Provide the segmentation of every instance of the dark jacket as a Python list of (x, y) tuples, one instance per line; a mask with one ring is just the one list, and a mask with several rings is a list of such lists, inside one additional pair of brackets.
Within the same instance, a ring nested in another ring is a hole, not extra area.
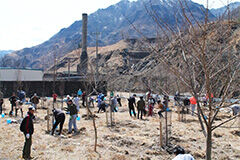
[(186, 106), (190, 105), (190, 100), (187, 98), (186, 97), (183, 101), (185, 107)]
[(129, 107), (134, 107), (135, 104), (136, 106), (135, 98), (133, 96), (128, 99), (128, 103)]
[(16, 102), (18, 98), (15, 96), (11, 96), (9, 99), (10, 103), (14, 106), (16, 106)]
[(67, 112), (68, 111), (69, 111), (71, 116), (77, 114), (78, 110), (77, 112), (77, 108), (76, 105), (72, 103), (73, 104), (68, 104)]
[(65, 115), (63, 111), (56, 109), (54, 109), (53, 113), (56, 120), (56, 121), (63, 118), (64, 116), (65, 118)]
[(33, 123), (34, 115), (29, 112), (28, 112), (26, 117), (22, 120), (20, 127), (20, 130), (25, 134), (29, 133), (31, 136), (34, 132), (34, 127)]
[(4, 101), (1, 97), (0, 102), (0, 106), (2, 106), (4, 102)]
[(39, 102), (39, 97), (37, 96), (33, 96), (30, 101), (34, 104), (38, 104)]
[(139, 110), (143, 110), (145, 108), (145, 104), (144, 100), (140, 99), (137, 103), (137, 109)]

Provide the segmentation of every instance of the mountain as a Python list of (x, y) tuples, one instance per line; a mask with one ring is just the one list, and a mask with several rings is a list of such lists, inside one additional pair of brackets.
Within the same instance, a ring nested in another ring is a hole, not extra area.
[[(228, 11), (228, 6), (225, 6), (220, 8), (214, 9), (212, 9), (210, 10), (212, 14), (213, 14), (217, 17), (219, 17), (223, 15), (223, 14), (227, 15)], [(230, 11), (232, 11), (240, 6), (240, 2), (232, 2), (234, 3), (230, 3), (229, 6)]]
[[(108, 87), (110, 90), (121, 91), (132, 91), (137, 92), (139, 91), (144, 92), (148, 90), (148, 86), (149, 84), (154, 91), (159, 91), (159, 86), (163, 88), (168, 88), (168, 92), (175, 93), (174, 88), (177, 88), (176, 77), (174, 77), (164, 65), (160, 62), (159, 57), (156, 52), (152, 52), (152, 47), (156, 47), (159, 52), (158, 54), (165, 54), (169, 56), (168, 62), (179, 67), (182, 62), (182, 51), (180, 46), (181, 44), (179, 40), (173, 38), (172, 41), (165, 43), (160, 49), (157, 47), (159, 42), (155, 37), (144, 41), (137, 39), (129, 39), (120, 41), (116, 44), (102, 47), (99, 47), (98, 54), (99, 52), (98, 66), (98, 70), (100, 74), (99, 78), (108, 82)], [(226, 23), (228, 21), (223, 21), (222, 23), (209, 23), (207, 31), (207, 35), (211, 36), (212, 41), (207, 41), (207, 45), (209, 50), (209, 54), (214, 57), (214, 54), (219, 50), (223, 50), (222, 57), (218, 60), (222, 59), (221, 63), (217, 64), (221, 70), (224, 57), (230, 53), (233, 55), (239, 55), (240, 51), (240, 39), (238, 35), (240, 34), (240, 24), (236, 22)], [(79, 49), (64, 55), (58, 62), (57, 67), (51, 66), (50, 69), (50, 73), (55, 67), (61, 77), (60, 73), (68, 73), (68, 58), (71, 57), (70, 65), (71, 64), (70, 72), (75, 71), (79, 62), (78, 53), (82, 51)], [(95, 47), (88, 47), (89, 59), (89, 64), (91, 64), (88, 71), (93, 74), (92, 68), (96, 67), (96, 63)], [(239, 73), (234, 83), (238, 86), (240, 75)], [(239, 63), (239, 57), (236, 56), (232, 63)], [(186, 34), (185, 36), (188, 40), (193, 35)], [(182, 92), (185, 89), (181, 88)], [(168, 87), (169, 84), (172, 87)], [(218, 49), (216, 49), (216, 45)]]
[[(148, 37), (155, 37), (157, 33), (161, 33), (156, 30), (156, 23), (147, 11), (146, 8), (151, 12), (156, 12), (160, 17), (163, 22), (172, 26), (176, 26), (176, 18), (178, 19), (178, 23), (183, 23), (181, 17), (183, 17), (181, 13), (182, 8), (178, 0), (152, 0), (150, 5), (149, 0), (140, 0), (131, 2), (127, 0), (122, 0), (122, 1), (105, 9), (100, 9), (88, 16), (88, 46), (95, 46), (95, 33), (100, 31), (99, 40), (99, 45), (102, 46), (109, 45), (117, 42), (122, 39), (126, 39), (140, 37), (139, 31)], [(47, 41), (39, 45), (29, 48), (25, 48), (8, 55), (4, 56), (1, 66), (18, 67), (23, 67), (40, 68), (47, 67), (52, 64), (54, 55), (59, 58), (72, 51), (80, 47), (82, 20), (75, 22), (67, 28), (62, 29)], [(190, 0), (186, 0), (189, 9), (186, 10), (186, 14), (189, 15), (189, 11), (190, 9), (196, 20), (204, 20), (203, 6), (193, 2)], [(213, 19), (214, 17), (210, 12), (209, 16)], [(134, 29), (133, 24), (138, 30)]]
[(14, 52), (13, 50), (0, 50), (0, 58), (7, 54)]

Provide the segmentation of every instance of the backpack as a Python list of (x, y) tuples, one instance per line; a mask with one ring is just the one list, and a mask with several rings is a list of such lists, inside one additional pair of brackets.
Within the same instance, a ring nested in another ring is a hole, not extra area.
[(22, 90), (19, 94), (19, 99), (21, 100), (25, 98), (25, 94)]

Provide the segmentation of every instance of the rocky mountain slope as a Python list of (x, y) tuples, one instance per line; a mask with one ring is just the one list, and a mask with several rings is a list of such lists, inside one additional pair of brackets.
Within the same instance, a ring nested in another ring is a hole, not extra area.
[(14, 52), (13, 50), (0, 50), (0, 58), (7, 54)]
[(232, 11), (240, 6), (240, 2), (232, 2), (234, 3), (230, 3), (229, 6), (226, 6), (220, 8), (214, 9), (212, 9), (210, 10), (213, 15), (217, 17), (219, 17), (223, 15), (223, 14), (227, 15), (228, 11), (228, 7), (229, 7), (230, 11)]
[[(158, 55), (152, 52), (151, 51), (150, 45), (157, 47), (158, 43), (157, 39), (152, 38), (145, 41), (138, 40), (134, 39), (130, 39), (123, 41), (121, 41), (113, 45), (99, 48), (100, 59), (98, 63), (99, 71), (102, 76), (103, 80), (108, 81), (109, 85), (109, 89), (119, 90), (124, 91), (146, 91), (150, 87), (159, 90), (165, 89), (169, 90), (171, 92), (177, 87), (178, 83), (174, 77), (159, 61)], [(240, 35), (240, 25), (235, 22), (230, 24), (231, 30), (227, 36), (219, 38), (216, 33), (220, 32), (220, 29), (218, 28), (219, 24), (209, 24), (209, 33), (212, 33), (213, 39), (219, 43), (218, 47), (229, 52), (239, 54), (240, 52), (240, 40), (237, 35)], [(67, 72), (68, 68), (68, 63), (67, 58), (72, 57), (70, 64), (71, 64), (71, 71), (76, 71), (76, 68), (79, 61), (78, 56), (81, 50), (76, 50), (66, 55), (61, 59), (59, 61), (57, 67), (58, 72)], [(168, 54), (173, 57), (168, 61), (177, 65), (181, 63), (177, 57), (180, 55), (181, 51), (178, 43), (174, 40), (166, 44), (161, 48), (159, 53), (163, 53)], [(89, 57), (89, 73), (95, 73), (96, 62), (95, 47), (93, 47), (88, 49)], [(229, 27), (228, 23), (223, 22), (221, 29), (223, 28), (228, 29)], [(214, 47), (209, 42), (209, 47)], [(172, 86), (171, 89), (168, 89), (168, 85)], [(50, 70), (54, 68), (51, 66)], [(171, 42), (174, 45), (170, 45)], [(163, 88), (158, 88), (160, 86)]]
[[(122, 39), (124, 39), (140, 37), (140, 34), (133, 29), (132, 24), (147, 37), (155, 37), (157, 32), (156, 29), (156, 24), (151, 16), (147, 13), (147, 9), (156, 12), (164, 22), (174, 27), (176, 24), (176, 18), (178, 19), (178, 23), (181, 23), (181, 6), (178, 0), (165, 0), (161, 1), (157, 0), (153, 0), (150, 5), (149, 0), (140, 0), (131, 2), (127, 0), (122, 0), (120, 2), (105, 9), (100, 9), (89, 15), (88, 22), (88, 46), (95, 46), (95, 33), (100, 31), (99, 40), (100, 46), (103, 46), (115, 43)], [(22, 49), (4, 57), (0, 66), (19, 67), (44, 68), (42, 66), (49, 66), (53, 61), (54, 53), (57, 58), (61, 57), (70, 52), (80, 47), (79, 45), (81, 41), (81, 32), (82, 20), (74, 22), (70, 27), (61, 30), (47, 41), (34, 47)], [(189, 15), (191, 11), (195, 18), (200, 21), (204, 19), (204, 14), (202, 10), (203, 6), (193, 2), (191, 0), (187, 0), (188, 8), (185, 13)], [(214, 17), (210, 12), (209, 16), (213, 19)]]

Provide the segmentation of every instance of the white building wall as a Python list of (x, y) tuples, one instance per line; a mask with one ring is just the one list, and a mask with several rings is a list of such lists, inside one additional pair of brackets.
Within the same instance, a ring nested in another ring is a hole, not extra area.
[(0, 81), (42, 81), (43, 79), (43, 72), (40, 70), (21, 69), (0, 69)]

